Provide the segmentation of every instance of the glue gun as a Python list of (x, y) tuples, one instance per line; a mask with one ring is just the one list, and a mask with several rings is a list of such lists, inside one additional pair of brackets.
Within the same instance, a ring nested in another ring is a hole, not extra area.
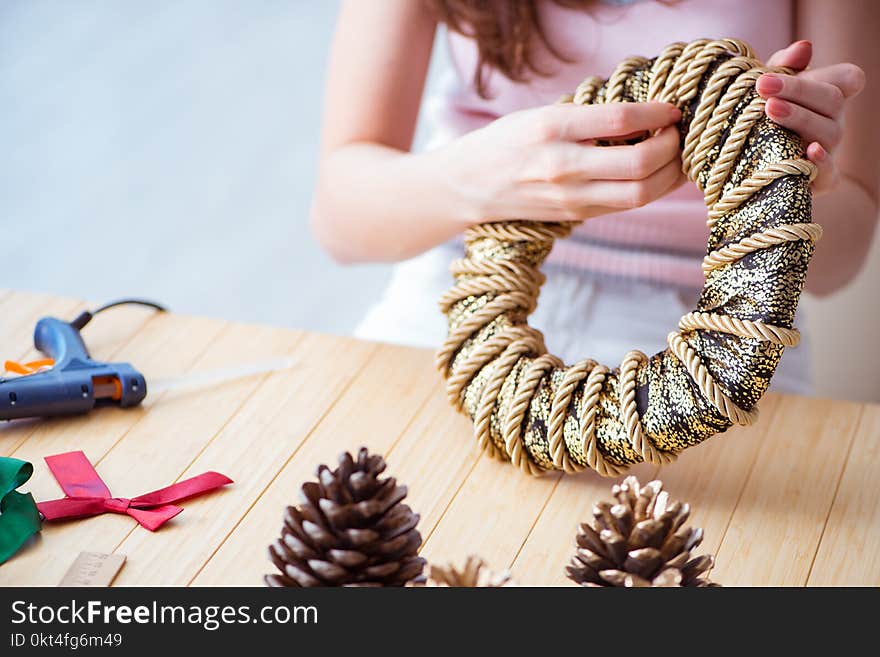
[(152, 302), (135, 299), (127, 299), (108, 304), (92, 312), (83, 312), (70, 323), (50, 316), (39, 320), (34, 330), (34, 346), (48, 359), (24, 365), (7, 361), (6, 369), (22, 375), (10, 378), (0, 378), (0, 420), (67, 415), (87, 413), (97, 406), (106, 405), (130, 407), (139, 405), (146, 398), (147, 388), (144, 376), (128, 363), (102, 363), (92, 359), (79, 332), (96, 314), (112, 307), (125, 304), (147, 305), (163, 312), (163, 307)]

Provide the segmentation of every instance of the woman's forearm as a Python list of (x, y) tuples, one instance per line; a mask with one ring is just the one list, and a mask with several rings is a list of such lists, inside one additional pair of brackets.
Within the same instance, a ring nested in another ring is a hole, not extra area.
[(399, 261), (416, 255), (448, 240), (463, 229), (462, 212), (446, 185), (431, 153), (408, 153), (381, 145), (366, 143), (351, 143), (338, 148), (324, 158), (312, 208), (312, 226), (316, 237), (333, 258), (342, 263)]
[(877, 202), (862, 185), (845, 176), (833, 191), (813, 199), (813, 220), (824, 227), (823, 238), (818, 242), (810, 266), (805, 289), (816, 295), (823, 296), (833, 293), (852, 281), (861, 269), (867, 256), (877, 223), (878, 215)]
[(880, 66), (876, 36), (880, 27), (880, 8), (873, 0), (855, 0), (845, 3), (834, 3), (821, 0), (798, 0), (796, 10), (798, 37), (812, 40), (814, 56), (804, 76), (823, 76), (838, 87), (845, 98), (845, 122), (837, 121), (842, 139), (836, 146), (824, 144), (840, 176), (839, 185), (828, 193), (814, 197), (814, 220), (825, 228), (823, 238), (818, 242), (807, 280), (807, 289), (818, 295), (827, 295), (841, 288), (854, 279), (863, 265), (876, 227), (880, 181), (877, 153), (880, 148), (880, 133), (876, 128), (876, 108), (880, 98)]
[(322, 158), (312, 213), (313, 230), (323, 246), (340, 262), (396, 261), (413, 256), (447, 240), (476, 222), (527, 218), (542, 221), (577, 221), (649, 203), (681, 182), (678, 132), (666, 129), (639, 144), (601, 148), (586, 143), (596, 139), (668, 127), (680, 119), (680, 111), (665, 103), (619, 103), (591, 106), (550, 105), (512, 113), (451, 141), (440, 149), (414, 154), (372, 141), (351, 141), (326, 150)]

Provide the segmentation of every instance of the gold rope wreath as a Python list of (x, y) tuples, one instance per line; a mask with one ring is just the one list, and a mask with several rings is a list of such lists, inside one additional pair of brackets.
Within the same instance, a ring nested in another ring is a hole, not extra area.
[(577, 224), (517, 221), (476, 225), (465, 232), (465, 256), (450, 265), (457, 283), (439, 301), (449, 323), (448, 337), (437, 354), (437, 364), (446, 379), (449, 401), (472, 418), (478, 446), (534, 475), (553, 468), (575, 473), (589, 467), (606, 477), (620, 474), (635, 462), (669, 463), (680, 451), (736, 424), (750, 424), (757, 418), (757, 402), (765, 391), (784, 348), (798, 344), (799, 332), (791, 326), (814, 243), (821, 235), (821, 227), (811, 222), (809, 183), (816, 172), (797, 136), (765, 118), (764, 101), (753, 89), (758, 76), (773, 69), (762, 66), (748, 45), (733, 38), (670, 44), (654, 61), (637, 56), (620, 63), (607, 82), (591, 76), (561, 101), (577, 104), (665, 101), (682, 108), (682, 169), (704, 193), (710, 234), (703, 270), (707, 279), (696, 309), (681, 318), (677, 331), (668, 334), (668, 349), (650, 358), (638, 350), (629, 352), (614, 372), (588, 358), (567, 367), (546, 349), (542, 333), (526, 324), (545, 278), (539, 269), (556, 239), (566, 237)]

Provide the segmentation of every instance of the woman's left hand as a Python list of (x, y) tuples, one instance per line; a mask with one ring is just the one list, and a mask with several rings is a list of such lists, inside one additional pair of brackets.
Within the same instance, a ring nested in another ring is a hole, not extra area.
[(767, 66), (786, 66), (799, 72), (794, 75), (767, 73), (757, 78), (756, 91), (767, 100), (765, 111), (769, 118), (800, 135), (806, 145), (807, 158), (819, 168), (813, 183), (813, 192), (818, 193), (828, 192), (836, 186), (838, 175), (833, 152), (842, 140), (844, 110), (849, 99), (861, 92), (865, 84), (865, 75), (862, 69), (851, 63), (843, 63), (806, 70), (812, 56), (812, 44), (808, 41), (798, 41), (773, 54), (767, 62)]

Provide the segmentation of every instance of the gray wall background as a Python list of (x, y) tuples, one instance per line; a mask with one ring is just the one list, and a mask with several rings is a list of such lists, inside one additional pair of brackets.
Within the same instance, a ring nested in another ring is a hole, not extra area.
[[(163, 300), (176, 311), (339, 333), (348, 333), (381, 290), (388, 275), (388, 266), (337, 267), (320, 251), (308, 231), (307, 215), (314, 178), (325, 64), (338, 2), (334, 0), (0, 0), (0, 223), (3, 264), (0, 286), (70, 295), (99, 301), (125, 295), (141, 295)], [(880, 275), (880, 240), (875, 239), (869, 265), (850, 288), (828, 300), (804, 299), (813, 339), (817, 391), (823, 396), (880, 401), (880, 351), (875, 347), (880, 321), (877, 286)]]
[(387, 266), (337, 267), (318, 249), (308, 230), (307, 215), (315, 173), (325, 62), (338, 3), (312, 0), (153, 0), (149, 2), (102, 0), (2, 0), (0, 7), (0, 206), (4, 266), (0, 286), (58, 293), (99, 300), (134, 294), (161, 299), (177, 311), (346, 333), (380, 292), (387, 275)]

